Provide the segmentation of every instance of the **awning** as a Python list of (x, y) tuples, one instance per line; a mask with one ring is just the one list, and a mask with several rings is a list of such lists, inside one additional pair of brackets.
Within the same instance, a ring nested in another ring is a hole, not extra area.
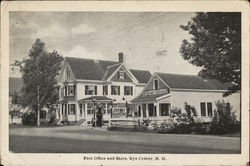
[(145, 102), (150, 101), (155, 102), (157, 98), (161, 97), (162, 96), (166, 95), (165, 92), (164, 94), (160, 94), (146, 95), (142, 95), (130, 101), (133, 103), (138, 102)]
[(93, 102), (91, 101), (100, 102), (111, 102), (112, 100), (112, 99), (105, 96), (90, 96), (92, 97), (88, 97), (83, 99), (78, 100), (78, 102), (83, 102), (90, 101)]

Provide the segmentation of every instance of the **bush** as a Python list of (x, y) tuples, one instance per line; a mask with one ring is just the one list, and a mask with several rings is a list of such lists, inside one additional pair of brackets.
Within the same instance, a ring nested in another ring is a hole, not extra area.
[(33, 112), (25, 112), (27, 113), (23, 113), (22, 118), (22, 124), (25, 125), (35, 125), (37, 121), (37, 118), (35, 113)]
[(211, 129), (210, 133), (213, 134), (228, 134), (233, 133), (240, 132), (241, 128), (240, 126), (240, 122), (236, 120), (236, 116), (235, 115), (233, 111), (232, 113), (232, 108), (227, 106), (225, 102), (223, 101), (216, 101), (217, 111), (214, 111), (215, 113), (213, 120), (211, 124)]

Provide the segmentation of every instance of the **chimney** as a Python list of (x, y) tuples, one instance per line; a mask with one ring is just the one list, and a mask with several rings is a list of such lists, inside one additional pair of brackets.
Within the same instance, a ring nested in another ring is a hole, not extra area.
[(122, 63), (123, 63), (124, 59), (123, 60), (124, 56), (123, 58), (123, 52), (119, 52), (118, 54), (119, 62)]

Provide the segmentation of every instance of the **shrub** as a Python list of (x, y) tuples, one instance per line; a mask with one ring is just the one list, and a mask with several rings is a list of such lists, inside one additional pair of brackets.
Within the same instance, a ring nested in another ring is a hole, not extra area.
[(27, 113), (23, 113), (22, 118), (22, 124), (25, 125), (35, 125), (37, 120), (36, 114), (33, 112), (25, 112)]
[(227, 134), (231, 133), (240, 132), (240, 122), (236, 120), (236, 116), (235, 115), (233, 111), (232, 113), (232, 107), (228, 107), (224, 101), (217, 101), (216, 103), (217, 111), (213, 111), (215, 112), (213, 120), (211, 124), (211, 129), (210, 133), (213, 134)]

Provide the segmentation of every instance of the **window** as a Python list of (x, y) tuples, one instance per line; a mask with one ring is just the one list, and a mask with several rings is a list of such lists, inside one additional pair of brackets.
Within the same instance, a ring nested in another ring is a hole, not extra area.
[(141, 117), (141, 106), (138, 106), (138, 116)]
[(87, 114), (92, 114), (93, 112), (92, 113), (93, 103), (87, 103)]
[(118, 74), (118, 78), (121, 79), (125, 79), (126, 78), (125, 73), (124, 71), (119, 71)]
[(213, 103), (209, 102), (207, 104), (207, 114), (208, 116), (212, 116), (213, 112), (212, 114), (212, 104)]
[(201, 102), (203, 103), (200, 103), (201, 111), (201, 116), (206, 116), (206, 107), (205, 102)]
[(159, 88), (159, 83), (157, 79), (155, 79), (154, 82), (154, 90), (158, 90)]
[(75, 94), (75, 85), (70, 85), (72, 86), (68, 86), (68, 96), (74, 96)]
[(89, 85), (85, 85), (85, 95), (97, 95), (97, 86)]
[(111, 95), (120, 95), (120, 86), (116, 86), (112, 85), (111, 88)]
[(142, 104), (142, 111), (143, 117), (146, 117), (146, 104)]
[(154, 108), (154, 104), (148, 104), (149, 117), (150, 116), (156, 116), (156, 113)]
[(66, 70), (67, 80), (71, 79), (70, 78), (70, 71), (68, 67), (67, 68)]
[(111, 114), (112, 104), (111, 103), (107, 103), (107, 114)]
[(65, 86), (64, 89), (64, 96), (67, 96), (67, 86)]
[(170, 114), (170, 109), (169, 111), (170, 105), (171, 104), (167, 104), (166, 103), (158, 105), (161, 107), (159, 107), (160, 111), (159, 109), (160, 113), (160, 116), (169, 116)]
[(45, 110), (41, 110), (40, 113), (40, 118), (46, 118), (46, 111)]
[(71, 115), (75, 115), (75, 104), (70, 104), (69, 107), (69, 114)]
[(108, 85), (104, 85), (103, 88), (103, 95), (108, 95)]
[(124, 86), (124, 95), (133, 95), (133, 87), (131, 86)]

